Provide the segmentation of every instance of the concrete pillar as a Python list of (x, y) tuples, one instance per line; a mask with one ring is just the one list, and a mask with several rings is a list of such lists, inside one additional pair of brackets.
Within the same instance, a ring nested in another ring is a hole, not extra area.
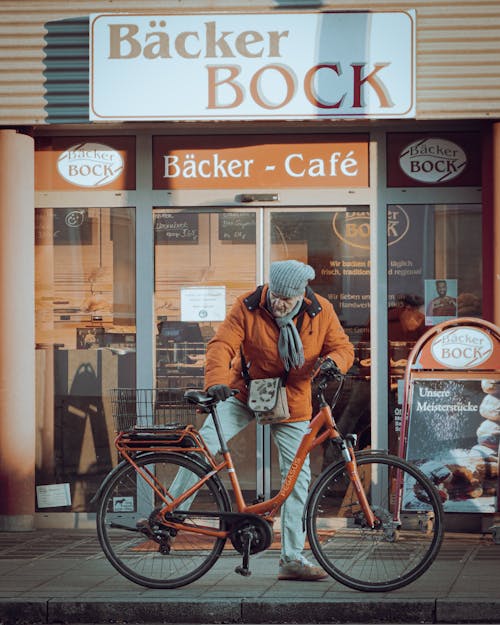
[(0, 494), (0, 531), (25, 531), (33, 528), (35, 496), (35, 369), (34, 300), (34, 142), (32, 138), (9, 129), (0, 131)]
[(499, 247), (500, 235), (500, 122), (493, 124), (493, 226), (493, 235), (494, 239), (493, 248), (493, 322), (500, 327), (500, 251)]

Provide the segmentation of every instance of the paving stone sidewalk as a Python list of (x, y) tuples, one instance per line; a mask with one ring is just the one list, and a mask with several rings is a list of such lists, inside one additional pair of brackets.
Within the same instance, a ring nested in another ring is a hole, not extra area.
[(493, 541), (491, 534), (447, 534), (438, 558), (423, 576), (406, 587), (390, 593), (364, 593), (349, 589), (330, 579), (314, 582), (277, 581), (278, 551), (271, 550), (251, 557), (251, 577), (241, 577), (233, 572), (242, 559), (229, 549), (205, 576), (188, 586), (172, 590), (154, 590), (135, 585), (117, 573), (105, 559), (93, 530), (66, 530), (52, 529), (21, 533), (0, 533), (0, 625), (28, 623), (67, 623), (74, 624), (119, 622), (142, 623), (481, 623), (500, 623), (500, 546)]

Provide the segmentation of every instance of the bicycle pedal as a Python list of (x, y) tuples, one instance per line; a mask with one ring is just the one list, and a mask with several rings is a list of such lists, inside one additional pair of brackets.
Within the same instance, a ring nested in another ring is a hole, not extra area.
[(247, 568), (241, 566), (237, 566), (235, 569), (235, 571), (236, 573), (246, 577), (251, 575), (251, 571)]

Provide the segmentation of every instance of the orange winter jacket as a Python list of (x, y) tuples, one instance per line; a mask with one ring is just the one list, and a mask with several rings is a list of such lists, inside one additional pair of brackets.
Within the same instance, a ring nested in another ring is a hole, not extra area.
[[(285, 370), (278, 351), (279, 329), (272, 315), (265, 307), (268, 284), (238, 298), (214, 337), (209, 341), (207, 348), (205, 374), (205, 388), (218, 384), (225, 384), (239, 391), (237, 398), (246, 404), (248, 394), (242, 371), (240, 351), (241, 345), (251, 379), (285, 377)], [(301, 308), (294, 320), (299, 329), (304, 351), (305, 363), (300, 369), (292, 369), (286, 378), (287, 397), (291, 415), (290, 422), (310, 420), (312, 407), (311, 377), (318, 358), (330, 357), (344, 373), (353, 365), (354, 350), (330, 302), (307, 287)]]

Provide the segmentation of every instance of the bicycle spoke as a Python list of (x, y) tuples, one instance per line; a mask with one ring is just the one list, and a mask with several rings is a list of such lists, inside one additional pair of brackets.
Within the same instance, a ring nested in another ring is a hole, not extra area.
[[(378, 527), (372, 529), (366, 521), (357, 494), (350, 481), (344, 466), (338, 465), (323, 476), (314, 487), (307, 513), (307, 530), (312, 549), (321, 565), (337, 580), (359, 590), (379, 591), (395, 589), (411, 582), (424, 572), (432, 562), (437, 554), (442, 538), (442, 510), (434, 489), (425, 477), (413, 467), (400, 459), (378, 455), (361, 455), (358, 461), (358, 470), (363, 488), (372, 509), (380, 523)], [(424, 504), (418, 510), (403, 506), (400, 514), (395, 508), (398, 502), (405, 501), (405, 493), (416, 487), (423, 489), (430, 503)], [(395, 490), (400, 483), (401, 491)]]
[[(130, 465), (126, 465), (115, 475), (103, 493), (98, 512), (98, 533), (104, 552), (110, 561), (124, 576), (141, 585), (159, 588), (172, 588), (190, 583), (205, 573), (217, 560), (225, 543), (224, 539), (181, 529), (175, 529), (159, 522), (155, 511), (162, 507), (163, 502)], [(176, 454), (158, 454), (138, 460), (139, 466), (148, 468), (165, 489), (171, 489), (175, 478), (182, 478), (182, 483), (176, 482), (179, 494), (198, 481), (205, 470), (184, 457)], [(204, 512), (221, 512), (229, 508), (215, 481), (211, 478), (201, 487), (195, 498), (196, 506)], [(197, 517), (195, 510), (188, 514), (184, 513), (178, 517), (173, 514), (172, 521), (177, 524), (185, 521), (192, 527), (222, 529), (225, 523), (219, 518)]]

